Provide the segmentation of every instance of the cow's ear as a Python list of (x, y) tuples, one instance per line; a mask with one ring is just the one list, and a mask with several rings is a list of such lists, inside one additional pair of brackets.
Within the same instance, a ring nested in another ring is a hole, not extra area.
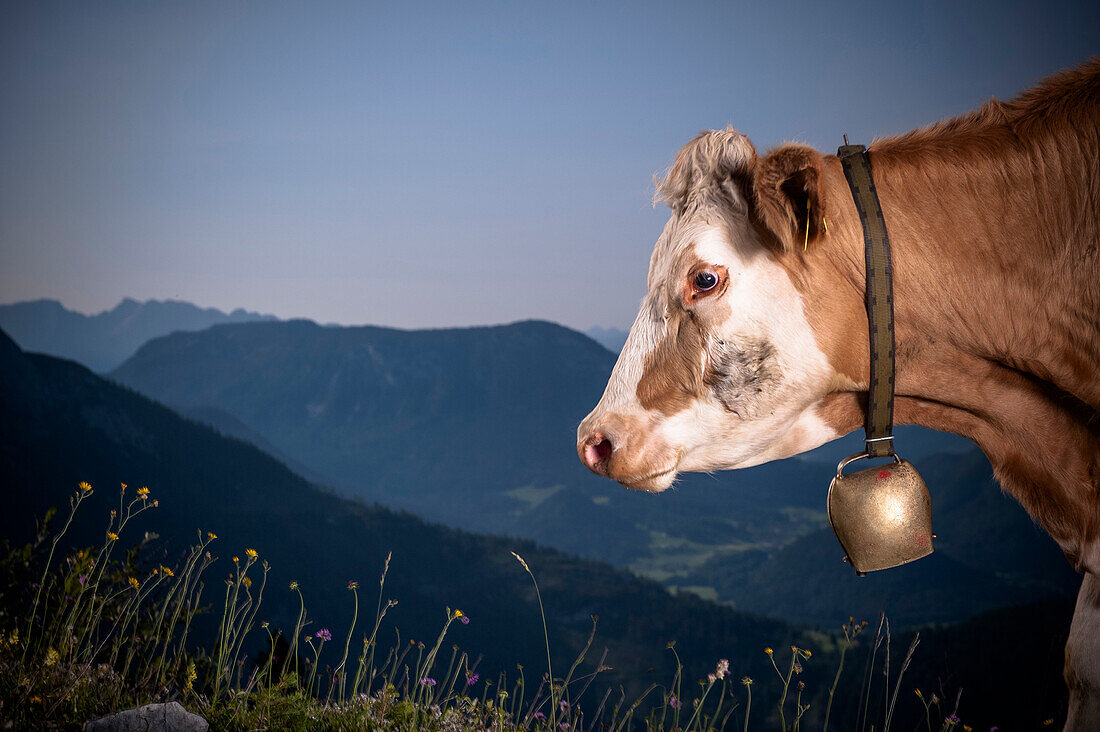
[(708, 196), (716, 192), (725, 194), (731, 204), (742, 207), (751, 195), (751, 175), (757, 161), (757, 152), (749, 139), (731, 127), (721, 130), (708, 130), (701, 133), (681, 149), (663, 179), (656, 181), (655, 202), (664, 201), (678, 214), (700, 196)]
[(774, 236), (784, 251), (793, 251), (813, 242), (824, 234), (826, 212), (822, 192), (824, 157), (814, 149), (803, 145), (787, 144), (773, 150), (758, 162), (753, 180), (754, 208), (758, 219)]

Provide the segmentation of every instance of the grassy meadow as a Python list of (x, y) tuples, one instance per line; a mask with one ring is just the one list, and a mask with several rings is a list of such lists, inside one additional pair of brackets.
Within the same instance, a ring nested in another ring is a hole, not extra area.
[[(906, 672), (919, 646), (919, 634), (902, 648), (882, 618), (872, 625), (852, 619), (836, 633), (818, 633), (819, 648), (761, 648), (773, 672), (756, 679), (731, 673), (731, 660), (715, 656), (714, 669), (702, 678), (686, 678), (674, 642), (666, 644), (677, 671), (634, 696), (599, 682), (615, 661), (604, 656), (592, 671), (580, 671), (599, 634), (598, 618), (574, 658), (552, 658), (545, 612), (541, 618), (546, 650), (545, 667), (516, 667), (513, 673), (482, 674), (476, 649), (462, 650), (448, 638), (455, 625), (478, 622), (458, 608), (439, 607), (439, 633), (431, 642), (401, 641), (386, 648), (387, 614), (401, 599), (387, 596), (388, 557), (376, 585), (347, 584), (348, 626), (318, 628), (306, 602), (307, 577), (276, 588), (267, 582), (270, 565), (252, 548), (229, 549), (233, 538), (200, 531), (187, 551), (170, 564), (158, 558), (156, 534), (132, 535), (134, 518), (161, 506), (147, 488), (119, 488), (117, 505), (106, 517), (99, 545), (73, 548), (66, 541), (74, 524), (99, 520), (82, 506), (97, 489), (82, 481), (73, 493), (66, 511), (48, 513), (38, 525), (34, 540), (22, 546), (5, 546), (0, 562), (0, 714), (4, 729), (79, 729), (85, 721), (143, 704), (174, 700), (209, 720), (213, 729), (450, 730), (794, 730), (829, 729), (835, 702), (856, 710), (857, 730), (971, 730), (957, 714), (959, 698), (907, 684)], [(277, 628), (264, 619), (264, 597), (276, 592), (293, 594), (299, 609), (294, 627)], [(537, 571), (515, 552), (511, 557), (528, 576), (543, 610)]]

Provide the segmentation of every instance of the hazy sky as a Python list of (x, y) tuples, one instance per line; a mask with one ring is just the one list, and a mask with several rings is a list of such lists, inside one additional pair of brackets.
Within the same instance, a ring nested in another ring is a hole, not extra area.
[(441, 327), (542, 317), (577, 327), (630, 325), (643, 292), (648, 256), (667, 214), (651, 207), (652, 178), (699, 129), (734, 124), (762, 149), (793, 138), (833, 152), (846, 131), (858, 143), (968, 110), (993, 95), (1006, 98), (1046, 75), (1100, 52), (1100, 2), (725, 3), (235, 3), (213, 3), (0, 2), (0, 303), (48, 296), (85, 313), (112, 307), (122, 297), (183, 299), (228, 310), (236, 307), (331, 322)]

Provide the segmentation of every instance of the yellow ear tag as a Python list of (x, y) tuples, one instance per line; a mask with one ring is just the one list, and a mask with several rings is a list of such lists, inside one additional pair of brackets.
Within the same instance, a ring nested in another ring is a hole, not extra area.
[(810, 201), (807, 197), (807, 221), (805, 234), (804, 245), (804, 253), (807, 249), (808, 245), (809, 230), (810, 214)]

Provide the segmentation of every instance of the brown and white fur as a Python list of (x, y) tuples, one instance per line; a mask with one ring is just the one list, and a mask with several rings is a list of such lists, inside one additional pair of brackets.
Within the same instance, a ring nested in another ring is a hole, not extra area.
[[(1066, 655), (1066, 680), (1072, 696), (1068, 729), (1100, 729), (1100, 215), (1100, 59), (1055, 76), (1010, 102), (991, 101), (971, 114), (869, 145), (870, 159), (892, 244), (897, 360), (895, 420), (965, 435), (982, 447), (1002, 485), (1060, 545), (1070, 562), (1085, 575)], [(730, 129), (704, 132), (682, 149), (657, 191), (673, 212), (652, 253), (646, 296), (602, 399), (578, 429), (578, 453), (588, 468), (632, 488), (658, 492), (670, 486), (678, 472), (745, 467), (798, 454), (863, 426), (869, 374), (862, 229), (838, 159), (798, 144), (786, 144), (760, 157), (747, 137)]]

